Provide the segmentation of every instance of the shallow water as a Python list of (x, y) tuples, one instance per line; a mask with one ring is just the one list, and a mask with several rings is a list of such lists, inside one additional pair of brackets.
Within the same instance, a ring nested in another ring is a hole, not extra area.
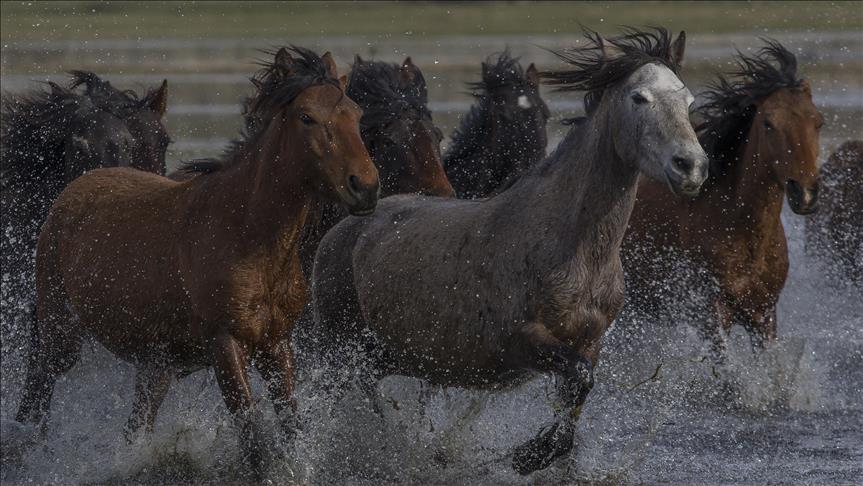
[[(552, 420), (551, 380), (542, 376), (516, 388), (495, 393), (430, 388), (415, 380), (391, 377), (380, 384), (382, 420), (357, 393), (335, 406), (319, 391), (315, 378), (335, 370), (303, 369), (298, 397), (307, 425), (293, 448), (274, 447), (270, 479), (277, 484), (695, 484), (860, 484), (863, 477), (863, 303), (860, 288), (828, 278), (816, 257), (805, 255), (802, 242), (803, 218), (785, 210), (783, 217), (790, 244), (791, 272), (779, 306), (779, 341), (762, 355), (753, 355), (743, 331), (735, 330), (727, 366), (716, 369), (705, 359), (705, 344), (695, 329), (700, 319), (681, 316), (677, 322), (618, 322), (609, 332), (592, 391), (578, 426), (577, 449), (570, 457), (525, 479), (516, 475), (509, 466), (511, 449), (534, 435)], [(34, 448), (12, 447), (10, 437), (19, 436), (12, 423), (23, 379), (26, 342), (20, 327), (3, 336), (0, 418), (4, 454), (0, 478), (4, 484), (244, 484), (235, 435), (211, 371), (202, 371), (175, 382), (161, 410), (153, 437), (128, 446), (119, 435), (131, 407), (133, 369), (94, 343), (86, 344), (81, 362), (57, 384), (46, 441)], [(181, 159), (216, 154), (241, 125), (236, 103), (247, 91), (253, 49), (274, 42), (221, 40), (202, 42), (142, 42), (3, 46), (2, 88), (15, 91), (31, 85), (27, 79), (57, 78), (64, 69), (92, 67), (122, 87), (153, 85), (163, 77), (170, 79), (169, 127), (176, 141), (169, 154), (173, 166)], [(518, 38), (451, 38), (445, 41), (372, 42), (378, 58), (397, 61), (410, 54), (427, 76), (435, 119), (448, 134), (471, 102), (462, 84), (477, 77), (479, 59), (510, 44), (516, 53), (545, 67), (556, 67), (548, 53), (528, 46), (533, 42), (548, 46), (566, 45), (573, 37), (530, 37)], [(827, 120), (822, 139), (822, 157), (847, 138), (863, 136), (863, 40), (858, 33), (776, 35), (800, 52), (802, 72), (812, 79), (816, 100)], [(692, 37), (686, 79), (697, 91), (712, 70), (726, 67), (732, 40), (743, 50), (754, 44), (752, 35)], [(577, 96), (546, 93), (555, 117), (548, 128), (555, 144), (563, 132), (556, 120), (582, 111)], [(332, 48), (343, 67), (364, 39), (309, 39), (306, 45)], [(276, 430), (271, 406), (262, 398), (265, 422)], [(255, 375), (256, 396), (262, 396), (260, 382)], [(3, 295), (5, 306), (17, 297)]]

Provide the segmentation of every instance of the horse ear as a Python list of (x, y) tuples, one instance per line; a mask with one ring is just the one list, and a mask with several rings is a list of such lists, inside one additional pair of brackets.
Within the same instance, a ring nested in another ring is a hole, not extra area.
[(686, 40), (686, 36), (685, 31), (681, 31), (677, 37), (673, 42), (671, 46), (670, 55), (669, 60), (673, 66), (682, 66), (684, 59), (685, 46)]
[(293, 59), (288, 51), (285, 47), (281, 47), (276, 53), (274, 59), (276, 65), (290, 66), (293, 62)]
[(321, 58), (325, 65), (328, 75), (334, 78), (338, 78), (337, 69), (336, 64), (330, 52), (328, 50)]
[(526, 71), (526, 79), (531, 86), (536, 87), (540, 84), (539, 73), (536, 68), (534, 63), (531, 63)]
[(404, 61), (399, 71), (399, 75), (400, 79), (405, 86), (412, 86), (419, 76), (419, 70), (413, 63), (411, 57), (407, 57)]
[(363, 63), (364, 62), (362, 58), (361, 58), (359, 54), (355, 54), (354, 61), (354, 65), (358, 65)]
[(614, 59), (618, 57), (622, 54), (622, 51), (611, 43), (606, 40), (601, 36), (597, 34), (596, 37), (596, 43), (600, 50), (602, 54), (603, 60), (610, 60)]
[(342, 75), (339, 79), (339, 83), (343, 91), (347, 90), (348, 80), (348, 79), (347, 75)]
[(150, 110), (156, 112), (160, 118), (165, 114), (167, 106), (167, 80), (165, 79), (158, 90), (153, 94), (152, 98), (148, 101), (147, 105)]

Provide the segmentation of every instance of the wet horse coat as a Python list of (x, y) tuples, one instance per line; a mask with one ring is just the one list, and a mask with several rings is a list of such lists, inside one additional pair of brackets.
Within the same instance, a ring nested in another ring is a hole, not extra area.
[[(639, 185), (638, 196), (623, 249), (629, 284), (641, 311), (650, 312), (658, 307), (656, 302), (681, 276), (665, 267), (686, 257), (718, 282), (719, 291), (713, 298), (713, 310), (718, 322), (705, 329), (713, 342), (715, 352), (721, 357), (725, 334), (734, 323), (742, 324), (758, 345), (776, 337), (776, 304), (786, 279), (789, 265), (786, 239), (780, 216), (785, 195), (793, 212), (808, 214), (815, 210), (818, 195), (817, 178), (818, 136), (822, 118), (812, 101), (810, 84), (797, 76), (795, 56), (776, 42), (768, 41), (768, 45), (755, 56), (738, 55), (739, 69), (732, 80), (721, 77), (707, 94), (709, 102), (700, 109), (706, 120), (699, 128), (700, 138), (711, 158), (710, 176), (700, 196), (686, 200), (669, 197), (661, 184), (645, 179)], [(697, 283), (695, 294), (707, 290), (703, 281)]]
[(260, 460), (259, 438), (247, 368), (252, 361), (268, 384), (268, 391), (288, 433), (292, 432), (293, 361), (289, 339), (294, 320), (306, 303), (306, 287), (299, 263), (298, 239), (314, 201), (326, 197), (342, 201), (356, 215), (373, 211), (378, 195), (377, 172), (359, 138), (359, 109), (344, 93), (344, 82), (336, 79), (335, 64), (329, 54), (321, 56), (297, 47), (279, 50), (254, 79), (258, 92), (249, 105), (257, 124), (221, 160), (195, 161), (189, 168), (204, 173), (184, 183), (130, 169), (105, 169), (93, 171), (73, 182), (56, 201), (41, 233), (37, 253), (37, 312), (26, 388), (16, 419), (38, 424), (48, 411), (55, 380), (77, 362), (83, 337), (89, 334), (116, 355), (137, 365), (136, 401), (126, 431), (133, 435), (143, 426), (150, 430), (173, 373), (213, 366), (228, 410), (239, 420), (243, 446), (259, 472)]
[(540, 94), (538, 72), (533, 63), (524, 71), (518, 60), (505, 51), (494, 59), (490, 58), (482, 64), (482, 81), (468, 84), (477, 100), (453, 134), (451, 144), (443, 158), (447, 174), (453, 182), (459, 197), (469, 199), (487, 197), (501, 190), (524, 172), (538, 163), (545, 157), (547, 141), (546, 126), (550, 113)]
[[(668, 182), (675, 191), (696, 192), (706, 174), (706, 159), (690, 124), (687, 108), (693, 97), (672, 71), (683, 55), (683, 35), (672, 45), (666, 31), (651, 33), (634, 32), (605, 44), (598, 36), (590, 36), (594, 44), (566, 58), (576, 69), (549, 75), (553, 82), (588, 92), (590, 118), (581, 127), (573, 128), (555, 152), (505, 192), (484, 201), (447, 200), (414, 196), (396, 196), (383, 200), (373, 218), (347, 218), (327, 234), (320, 246), (315, 264), (313, 292), (318, 340), (338, 363), (342, 346), (371, 348), (376, 367), (371, 378), (389, 373), (409, 375), (442, 385), (481, 387), (504, 384), (537, 371), (560, 375), (560, 397), (575, 415), (589, 391), (604, 332), (623, 303), (623, 277), (618, 250), (635, 197), (635, 184), (640, 170)], [(520, 449), (513, 464), (522, 474), (541, 468), (572, 448), (572, 418), (563, 418), (547, 433)]]

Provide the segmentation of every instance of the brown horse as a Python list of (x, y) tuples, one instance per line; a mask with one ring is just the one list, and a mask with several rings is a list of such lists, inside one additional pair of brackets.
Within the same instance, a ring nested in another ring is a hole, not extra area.
[[(364, 60), (356, 56), (348, 80), (347, 95), (361, 107), (363, 113), (360, 123), (361, 134), (365, 145), (379, 172), (382, 197), (406, 193), (416, 193), (442, 197), (454, 196), (455, 192), (445, 173), (441, 157), (440, 145), (443, 135), (434, 123), (428, 105), (427, 84), (421, 71), (408, 56), (401, 64)], [(300, 250), (305, 275), (310, 276), (315, 254), (320, 241), (328, 231), (348, 214), (335, 202), (323, 206), (317, 223), (309, 225)]]
[(253, 80), (257, 90), (249, 108), (257, 123), (220, 161), (191, 162), (190, 169), (205, 173), (184, 183), (130, 169), (95, 170), (76, 180), (59, 196), (43, 228), (37, 251), (37, 318), (25, 392), (16, 419), (39, 424), (48, 410), (55, 380), (77, 362), (84, 334), (92, 336), (119, 357), (138, 365), (135, 402), (126, 433), (134, 434), (143, 426), (151, 430), (156, 413), (174, 374), (213, 365), (227, 408), (239, 420), (243, 445), (258, 472), (260, 459), (247, 365), (252, 361), (268, 384), (268, 390), (284, 426), (290, 431), (292, 421), (293, 357), (288, 339), (295, 319), (307, 301), (307, 288), (299, 265), (298, 240), (308, 213), (319, 196), (342, 201), (354, 215), (367, 215), (375, 209), (379, 188), (377, 172), (363, 145), (359, 131), (360, 108), (345, 95), (345, 78), (337, 80), (335, 64), (329, 53), (320, 57), (305, 48), (280, 49)]
[(668, 293), (667, 288), (681, 277), (667, 266), (684, 256), (718, 282), (718, 293), (711, 297), (718, 324), (707, 330), (718, 353), (724, 348), (724, 333), (737, 321), (744, 326), (756, 344), (776, 338), (776, 304), (788, 273), (786, 238), (780, 218), (784, 195), (795, 213), (808, 214), (816, 210), (819, 137), (822, 118), (812, 101), (810, 83), (797, 77), (796, 57), (775, 41), (766, 40), (767, 45), (751, 58), (738, 53), (738, 69), (732, 82), (722, 76), (707, 94), (708, 102), (700, 109), (706, 121), (698, 127), (700, 139), (711, 158), (710, 175), (698, 197), (687, 200), (669, 197), (663, 185), (642, 177), (623, 252), (630, 288), (636, 301), (649, 306)]
[(852, 140), (844, 143), (830, 157), (821, 170), (821, 208), (806, 224), (806, 248), (808, 253), (823, 256), (835, 268), (837, 275), (859, 285), (863, 285), (863, 140)]

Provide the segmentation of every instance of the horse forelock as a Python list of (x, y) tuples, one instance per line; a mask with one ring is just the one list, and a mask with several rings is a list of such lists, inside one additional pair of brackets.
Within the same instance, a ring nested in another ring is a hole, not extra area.
[(428, 101), (425, 80), (419, 68), (414, 71), (415, 79), (409, 84), (405, 84), (400, 78), (400, 68), (398, 64), (376, 61), (359, 61), (353, 65), (349, 78), (346, 94), (363, 109), (363, 116), (361, 120), (361, 127), (364, 133), (372, 133), (382, 130), (387, 123), (397, 119), (420, 120), (431, 121), (432, 117), (427, 105)]
[(299, 94), (310, 87), (329, 84), (336, 87), (344, 94), (339, 81), (328, 73), (326, 65), (321, 56), (306, 48), (293, 45), (284, 49), (296, 54), (288, 65), (280, 63), (275, 59), (278, 50), (261, 51), (274, 57), (274, 61), (258, 61), (261, 68), (250, 80), (256, 89), (255, 94), (245, 99), (242, 104), (245, 128), (241, 131), (240, 138), (231, 142), (221, 157), (194, 160), (181, 164), (181, 171), (197, 173), (213, 173), (235, 162), (238, 154), (247, 146), (254, 143), (275, 116), (286, 106), (293, 102)]
[[(627, 27), (622, 35), (604, 39), (595, 31), (585, 30), (584, 35), (588, 41), (587, 45), (563, 51), (550, 51), (575, 69), (570, 70), (540, 73), (546, 84), (557, 86), (556, 91), (584, 91), (585, 108), (588, 114), (592, 113), (601, 99), (604, 91), (622, 81), (644, 65), (654, 63), (665, 66), (677, 75), (681, 66), (672, 60), (672, 39), (668, 31), (660, 27), (655, 27), (648, 31)], [(603, 46), (613, 47), (617, 52), (614, 57), (606, 58)]]

